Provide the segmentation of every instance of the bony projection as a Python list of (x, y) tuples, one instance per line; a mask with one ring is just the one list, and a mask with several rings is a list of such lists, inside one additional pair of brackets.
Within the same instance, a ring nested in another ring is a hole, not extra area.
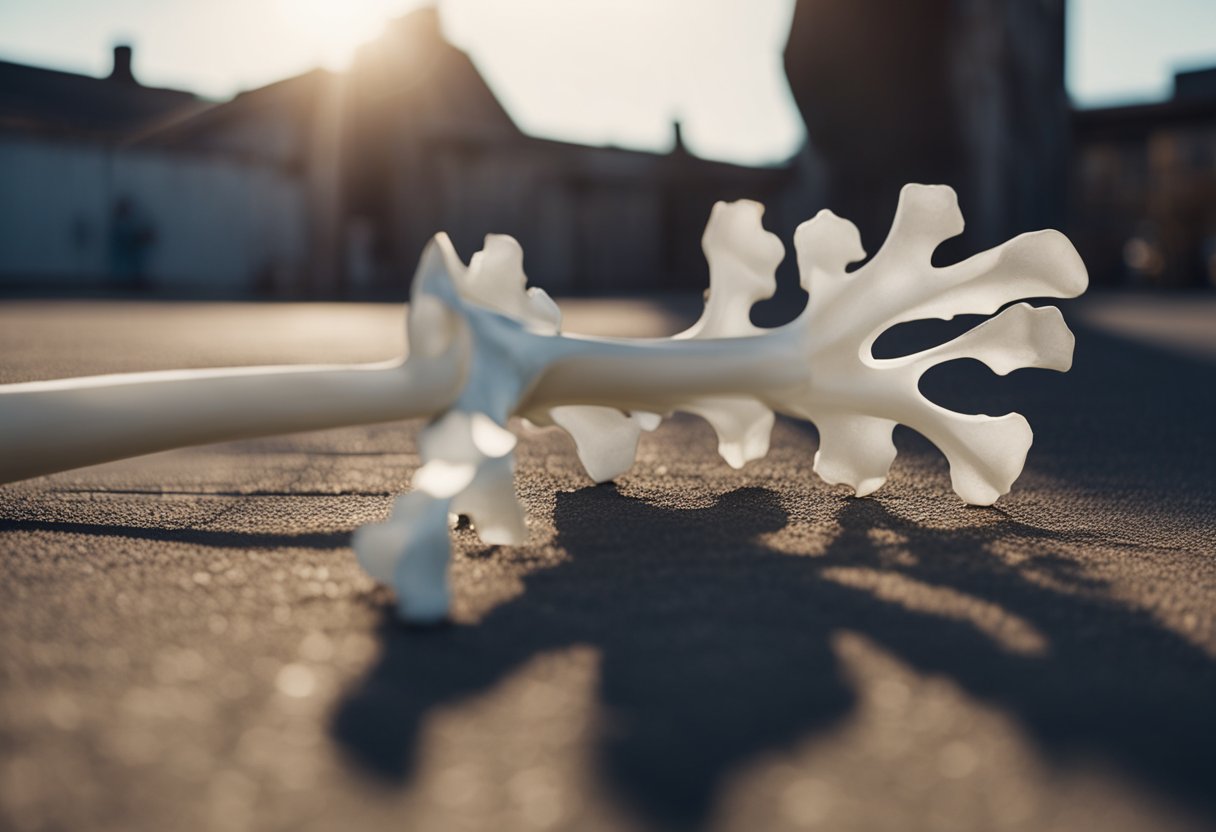
[[(897, 452), (891, 437), (895, 424), (908, 424), (945, 453), (954, 491), (968, 504), (989, 505), (1009, 490), (1024, 466), (1033, 433), (1022, 415), (987, 416), (956, 413), (928, 401), (917, 385), (928, 368), (953, 359), (975, 358), (1000, 374), (1027, 367), (1069, 370), (1074, 340), (1058, 309), (1013, 302), (1026, 298), (1074, 298), (1087, 288), (1086, 270), (1068, 239), (1052, 229), (1028, 233), (950, 266), (932, 266), (934, 248), (963, 230), (954, 190), (944, 186), (906, 185), (886, 241), (870, 260), (850, 271), (865, 255), (856, 226), (826, 210), (797, 227), (794, 239), (800, 279), (810, 301), (796, 321), (768, 330), (750, 324), (750, 307), (773, 294), (784, 244), (762, 226), (763, 205), (748, 201), (715, 204), (702, 240), (711, 284), (702, 316), (689, 330), (667, 339), (591, 338), (562, 333), (559, 307), (540, 289), (527, 287), (521, 247), (510, 237), (491, 234), (466, 266), (443, 233), (432, 239), (421, 257), (408, 312), (408, 357), (388, 364), (243, 368), (128, 374), (0, 386), (0, 482), (186, 445), (354, 424), (428, 416), (418, 440), (423, 463), (385, 521), (356, 530), (353, 543), (359, 563), (376, 579), (394, 586), (400, 616), (415, 623), (437, 621), (449, 612), (450, 518), (465, 515), (486, 544), (522, 544), (527, 534), (523, 507), (515, 494), (512, 416), (568, 432), (591, 479), (608, 481), (631, 467), (640, 435), (677, 410), (701, 416), (715, 429), (722, 459), (735, 468), (766, 455), (775, 413), (812, 421), (821, 437), (813, 468), (822, 479), (869, 495), (883, 484)], [(876, 359), (871, 347), (884, 331), (905, 321), (998, 313), (947, 343), (899, 358)]]

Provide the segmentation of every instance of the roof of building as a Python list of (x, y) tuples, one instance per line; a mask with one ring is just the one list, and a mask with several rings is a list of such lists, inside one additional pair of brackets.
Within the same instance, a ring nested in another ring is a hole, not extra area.
[(1092, 137), (1138, 139), (1149, 131), (1165, 125), (1208, 124), (1216, 123), (1216, 67), (1208, 69), (1176, 73), (1174, 96), (1168, 100), (1152, 103), (1076, 110), (1073, 117), (1076, 129), (1082, 137)]
[(166, 117), (151, 122), (129, 136), (131, 142), (151, 146), (218, 152), (241, 158), (274, 162), (292, 162), (293, 151), (272, 140), (266, 132), (242, 135), (239, 128), (243, 125), (289, 123), (302, 127), (310, 123), (314, 111), (328, 90), (340, 83), (340, 76), (328, 70), (318, 68), (238, 94), (228, 101), (208, 103), (200, 107), (171, 113)]
[(226, 102), (205, 101), (186, 91), (142, 87), (131, 74), (129, 47), (116, 47), (114, 71), (106, 79), (0, 61), (0, 128), (75, 135), (214, 153), (292, 164), (301, 149), (272, 139), (273, 130), (250, 132), (239, 127), (257, 124), (312, 124), (324, 102), (337, 102), (345, 118), (358, 111), (416, 121), (420, 137), (447, 144), (505, 151), (528, 148), (541, 151), (594, 178), (661, 174), (670, 178), (786, 176), (789, 165), (754, 167), (707, 160), (690, 154), (681, 141), (677, 124), (675, 146), (670, 153), (584, 145), (529, 135), (518, 127), (468, 54), (446, 41), (435, 8), (420, 8), (388, 24), (380, 37), (361, 48), (354, 66), (346, 74), (317, 69), (240, 93)]
[(116, 71), (107, 79), (9, 62), (0, 60), (0, 129), (48, 133), (82, 134), (100, 138), (120, 138), (152, 122), (175, 113), (185, 113), (207, 105), (191, 92), (142, 86), (129, 74), (129, 50), (125, 66), (116, 66)]

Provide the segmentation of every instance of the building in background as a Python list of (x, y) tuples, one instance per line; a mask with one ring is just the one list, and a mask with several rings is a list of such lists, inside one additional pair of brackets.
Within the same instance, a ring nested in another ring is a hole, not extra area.
[(210, 109), (189, 92), (142, 87), (132, 75), (130, 48), (117, 47), (112, 75), (102, 79), (0, 62), (0, 288), (74, 292), (120, 289), (160, 290), (183, 294), (244, 294), (259, 273), (282, 262), (306, 262), (307, 241), (300, 220), (301, 190), (297, 174), (240, 155), (220, 152), (178, 153), (140, 144), (141, 137)]
[[(446, 229), (466, 259), (489, 231), (520, 239), (532, 281), (558, 294), (699, 290), (707, 279), (698, 241), (713, 201), (747, 197), (771, 206), (765, 223), (788, 242), (796, 224), (826, 206), (857, 223), (868, 251), (876, 251), (890, 225), (900, 187), (908, 181), (950, 184), (958, 191), (967, 229), (943, 247), (941, 260), (958, 259), (1029, 230), (1056, 226), (1072, 233), (1097, 285), (1137, 282), (1176, 286), (1211, 284), (1216, 255), (1216, 72), (1183, 73), (1174, 100), (1160, 104), (1070, 113), (1064, 85), (1064, 0), (917, 0), (798, 0), (784, 58), (792, 92), (807, 127), (808, 145), (786, 165), (754, 168), (701, 160), (684, 150), (677, 124), (671, 153), (650, 153), (545, 140), (522, 133), (467, 56), (444, 40), (435, 9), (418, 10), (391, 24), (342, 74), (318, 69), (214, 104), (182, 91), (147, 89), (134, 81), (129, 48), (116, 49), (114, 72), (105, 80), (0, 62), (0, 291), (77, 292), (128, 288), (192, 296), (377, 297), (403, 295), (427, 238)], [(792, 257), (787, 257), (775, 309), (797, 307)]]
[(1114, 285), (1185, 287), (1216, 286), (1216, 68), (1176, 74), (1174, 97), (1161, 103), (1079, 111), (1073, 116), (1077, 157), (1074, 169), (1074, 203), (1069, 230), (1093, 274)]
[[(117, 51), (115, 75), (101, 80), (6, 64), (18, 95), (0, 101), (0, 216), (19, 218), (0, 227), (0, 286), (80, 289), (137, 286), (168, 293), (236, 295), (261, 292), (284, 296), (369, 296), (404, 293), (427, 238), (446, 229), (467, 259), (487, 232), (513, 234), (523, 245), (533, 280), (556, 293), (647, 292), (704, 286), (704, 266), (697, 241), (714, 200), (749, 197), (768, 201), (788, 186), (788, 169), (743, 167), (694, 158), (677, 139), (672, 153), (660, 154), (578, 145), (530, 137), (517, 128), (466, 55), (443, 39), (436, 10), (423, 8), (393, 23), (381, 38), (365, 47), (348, 73), (313, 71), (207, 106), (185, 93), (143, 89), (129, 73), (130, 50)], [(129, 116), (96, 132), (70, 115), (92, 96), (131, 103)], [(42, 94), (52, 78), (63, 78), (65, 93), (48, 101)]]
[[(537, 283), (557, 293), (640, 292), (704, 287), (705, 267), (698, 242), (714, 200), (749, 197), (766, 201), (787, 187), (787, 168), (754, 168), (707, 161), (686, 153), (676, 125), (674, 149), (666, 155), (537, 139), (521, 132), (491, 92), (468, 56), (443, 40), (435, 10), (420, 10), (398, 21), (381, 38), (362, 49), (346, 79), (347, 130), (341, 139), (357, 150), (343, 155), (343, 194), (348, 263), (371, 262), (375, 271), (361, 278), (353, 268), (346, 268), (347, 280), (399, 285), (409, 275), (426, 240), (439, 229), (448, 231), (464, 257), (479, 248), (486, 232), (509, 233), (522, 243), (529, 273)], [(370, 255), (358, 252), (366, 239)]]
[(807, 196), (819, 198), (858, 225), (867, 251), (876, 251), (890, 225), (901, 186), (908, 182), (951, 184), (957, 191), (967, 226), (962, 238), (947, 244), (949, 257), (962, 256), (997, 244), (1023, 231), (1064, 224), (1069, 125), (1064, 73), (1064, 0), (918, 0), (912, 4), (885, 0), (798, 0), (785, 54), (786, 74), (808, 131), (808, 153), (801, 166)]
[(1064, 89), (1064, 0), (919, 0), (915, 3), (889, 3), (884, 0), (799, 0), (786, 52), (787, 74), (810, 139), (798, 166), (801, 198), (818, 198), (859, 225), (867, 250), (875, 252), (891, 222), (900, 186), (909, 181), (950, 184), (957, 190), (967, 226), (962, 237), (943, 246), (942, 261), (965, 256), (1029, 230), (1046, 227), (1065, 228), (1088, 265), (1094, 285), (1216, 286), (1216, 69), (1178, 73), (1174, 98), (1155, 104), (1072, 111)]

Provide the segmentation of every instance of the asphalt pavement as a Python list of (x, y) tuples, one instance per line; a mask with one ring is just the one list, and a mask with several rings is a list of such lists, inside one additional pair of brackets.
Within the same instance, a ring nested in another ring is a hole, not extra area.
[[(901, 428), (893, 477), (873, 498), (857, 499), (813, 476), (814, 429), (779, 420), (770, 455), (736, 472), (717, 459), (712, 431), (694, 418), (676, 418), (643, 439), (636, 467), (613, 485), (590, 484), (563, 433), (520, 430), (518, 489), (531, 514), (531, 541), (520, 548), (483, 547), (468, 530), (457, 531), (454, 623), (422, 632), (395, 624), (389, 595), (359, 572), (348, 544), (354, 527), (382, 517), (417, 465), (416, 422), (347, 429), (175, 451), (0, 487), (0, 828), (18, 830), (790, 830), (1216, 830), (1216, 298), (1204, 297), (1105, 296), (1063, 305), (1079, 337), (1073, 372), (1021, 371), (1000, 379), (968, 361), (930, 374), (925, 390), (939, 402), (975, 412), (1024, 412), (1037, 438), (1016, 490), (991, 508), (966, 507), (951, 493), (944, 460), (925, 440)], [(402, 349), (402, 309), (389, 305), (193, 304), (29, 301), (0, 304), (0, 382), (173, 367), (382, 359)], [(570, 330), (637, 335), (677, 331), (688, 305), (584, 301), (566, 306)], [(878, 346), (894, 352), (944, 335), (946, 325), (913, 327)]]

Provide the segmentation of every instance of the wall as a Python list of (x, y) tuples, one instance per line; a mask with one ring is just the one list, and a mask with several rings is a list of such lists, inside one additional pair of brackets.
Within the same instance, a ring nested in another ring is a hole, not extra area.
[(307, 264), (304, 195), (301, 181), (268, 165), (154, 150), (115, 150), (97, 143), (40, 141), (0, 137), (0, 271), (0, 288), (105, 290), (119, 287), (111, 254), (111, 226), (115, 203), (124, 196), (131, 200), (138, 221), (154, 236), (146, 255), (147, 284), (155, 291), (199, 295), (240, 295), (277, 286), (292, 287)]
[(960, 239), (946, 244), (941, 262), (970, 254), (1032, 229), (1061, 226), (1065, 219), (1069, 107), (1064, 88), (1064, 0), (916, 0), (798, 0), (785, 56), (787, 74), (817, 162), (808, 192), (821, 189), (824, 204), (859, 225), (866, 250), (876, 251), (888, 231), (903, 183), (950, 184), (958, 192), (967, 227)]
[(1096, 283), (1187, 288), (1216, 285), (1216, 107), (1204, 113), (1180, 113), (1167, 104), (1078, 113), (1079, 133), (1074, 178), (1074, 216), (1069, 230)]

